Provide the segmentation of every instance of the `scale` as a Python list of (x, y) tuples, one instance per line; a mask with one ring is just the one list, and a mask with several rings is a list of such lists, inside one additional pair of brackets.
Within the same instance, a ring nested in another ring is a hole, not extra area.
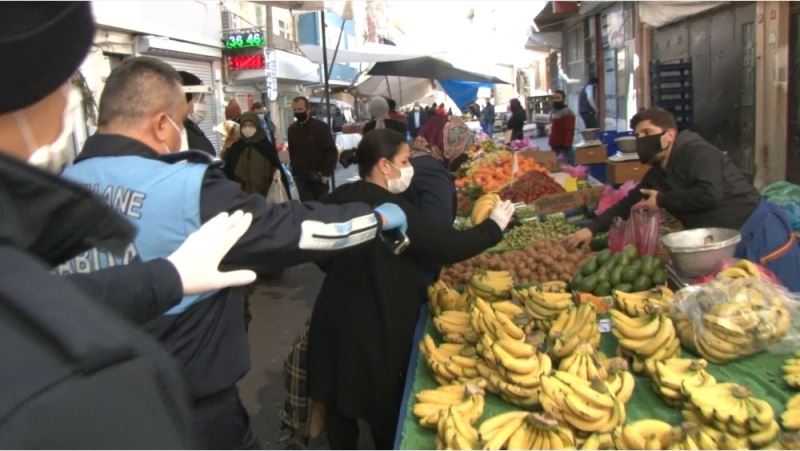
[(604, 144), (598, 139), (594, 139), (596, 140), (585, 141), (581, 143), (574, 146), (576, 149), (601, 146)]
[(624, 153), (618, 151), (616, 154), (609, 157), (608, 160), (612, 162), (638, 161), (639, 159), (638, 154), (634, 152), (635, 153)]

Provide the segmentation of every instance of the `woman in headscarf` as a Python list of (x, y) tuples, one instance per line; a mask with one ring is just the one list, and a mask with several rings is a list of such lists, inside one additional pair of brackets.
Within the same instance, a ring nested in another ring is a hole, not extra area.
[(509, 107), (511, 114), (510, 118), (508, 119), (507, 126), (510, 131), (511, 129), (511, 140), (523, 139), (523, 128), (527, 118), (526, 113), (519, 100), (515, 98), (510, 101)]
[(225, 154), (224, 158), (225, 164), (225, 172), (229, 179), (239, 182), (242, 186), (242, 190), (248, 193), (255, 193), (266, 196), (271, 186), (275, 169), (279, 169), (282, 181), (288, 197), (289, 193), (288, 179), (281, 164), (274, 146), (267, 138), (266, 133), (261, 126), (258, 116), (252, 112), (247, 112), (242, 114), (240, 122), (240, 137)]
[[(456, 194), (453, 174), (467, 158), (466, 150), (474, 143), (474, 134), (458, 116), (451, 117), (436, 115), (427, 121), (412, 144), (411, 161), (415, 175), (408, 190), (404, 194), (407, 200), (421, 211), (430, 222), (443, 227), (452, 227), (456, 214)], [(425, 288), (437, 279), (441, 265), (433, 262), (420, 263), (420, 291), (424, 294)]]
[(390, 109), (388, 101), (384, 97), (376, 96), (371, 99), (368, 103), (367, 108), (372, 120), (366, 123), (362, 130), (362, 135), (370, 131), (376, 129), (381, 129), (386, 128), (400, 133), (405, 137), (407, 130), (406, 123), (389, 118)]

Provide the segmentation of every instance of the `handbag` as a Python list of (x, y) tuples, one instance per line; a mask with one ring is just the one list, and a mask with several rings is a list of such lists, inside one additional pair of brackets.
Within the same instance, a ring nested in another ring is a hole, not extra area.
[(289, 198), (285, 188), (281, 180), (281, 173), (279, 169), (275, 169), (270, 187), (266, 195), (266, 201), (270, 203), (282, 203), (287, 202)]

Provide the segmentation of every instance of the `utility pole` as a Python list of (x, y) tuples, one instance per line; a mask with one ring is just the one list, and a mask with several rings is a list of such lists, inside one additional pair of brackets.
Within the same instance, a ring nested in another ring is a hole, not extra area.
[[(324, 84), (326, 116), (328, 125), (332, 133), (330, 108), (329, 75), (327, 53), (326, 25), (325, 14), (325, 10), (324, 8), (320, 11), (321, 25), (322, 53), (323, 53), (323, 68)], [(335, 174), (335, 169), (330, 179), (332, 189), (336, 189)]]

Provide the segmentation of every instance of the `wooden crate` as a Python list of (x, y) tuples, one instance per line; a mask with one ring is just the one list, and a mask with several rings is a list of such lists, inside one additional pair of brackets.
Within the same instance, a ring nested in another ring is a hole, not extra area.
[(644, 176), (650, 168), (650, 165), (645, 165), (636, 160), (620, 162), (607, 162), (607, 174), (608, 182), (615, 184), (621, 184), (630, 181), (641, 181)]
[(579, 148), (575, 149), (575, 158), (576, 164), (583, 165), (599, 163), (605, 163), (608, 157), (606, 148), (603, 144), (598, 146)]

